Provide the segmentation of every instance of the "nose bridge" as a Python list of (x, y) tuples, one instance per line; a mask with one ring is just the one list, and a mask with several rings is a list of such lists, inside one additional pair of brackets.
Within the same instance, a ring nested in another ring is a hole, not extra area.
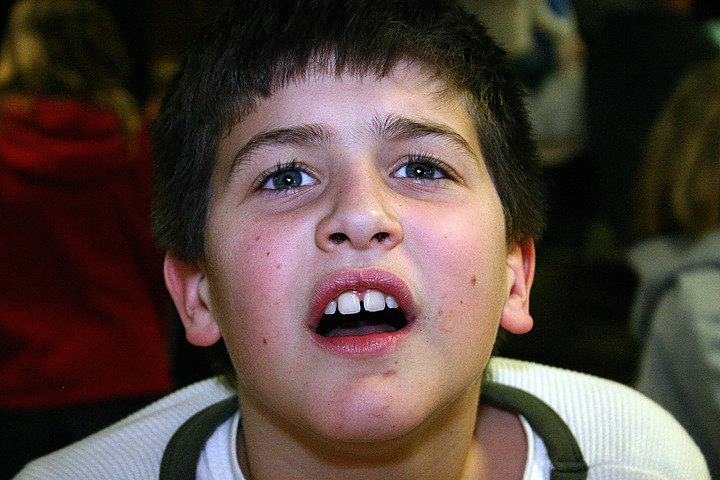
[(376, 245), (389, 248), (402, 240), (402, 229), (393, 209), (392, 192), (378, 171), (371, 168), (358, 168), (337, 179), (337, 184), (333, 187), (328, 214), (319, 222), (317, 234), (318, 245), (324, 249), (334, 249), (346, 243), (356, 249), (368, 249)]

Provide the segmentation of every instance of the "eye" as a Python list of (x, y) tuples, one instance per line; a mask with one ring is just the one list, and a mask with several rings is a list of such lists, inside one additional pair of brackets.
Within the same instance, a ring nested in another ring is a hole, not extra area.
[(412, 155), (408, 161), (394, 172), (393, 176), (399, 178), (408, 178), (414, 180), (423, 181), (428, 180), (454, 178), (450, 172), (450, 168), (446, 166), (441, 162), (433, 158), (417, 155)]
[(402, 177), (424, 179), (441, 178), (442, 174), (434, 166), (423, 163), (415, 162), (406, 165), (399, 170), (397, 176)]
[(259, 190), (288, 190), (316, 184), (317, 182), (303, 167), (295, 162), (285, 164), (280, 164), (265, 172), (261, 175), (259, 181), (257, 182)]

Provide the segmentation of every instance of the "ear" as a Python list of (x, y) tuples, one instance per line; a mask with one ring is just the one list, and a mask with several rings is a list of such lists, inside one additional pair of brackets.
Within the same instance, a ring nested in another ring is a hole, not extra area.
[(534, 277), (536, 258), (535, 246), (532, 238), (515, 243), (510, 249), (507, 257), (508, 279), (508, 293), (502, 314), (500, 325), (506, 330), (514, 334), (521, 334), (529, 332), (534, 324), (529, 311), (529, 302), (530, 292)]
[(179, 314), (186, 333), (187, 340), (192, 344), (198, 346), (211, 346), (221, 338), (220, 330), (211, 313), (210, 309), (207, 279), (204, 273), (200, 267), (180, 260), (171, 253), (166, 253), (164, 263), (164, 272), (165, 282)]

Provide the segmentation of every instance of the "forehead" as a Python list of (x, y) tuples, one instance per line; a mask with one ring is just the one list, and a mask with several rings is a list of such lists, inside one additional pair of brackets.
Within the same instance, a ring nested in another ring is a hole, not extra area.
[(321, 135), (313, 135), (319, 141), (353, 142), (365, 137), (378, 136), (379, 125), (398, 118), (407, 119), (419, 124), (428, 124), (454, 133), (479, 153), (476, 124), (464, 95), (452, 88), (437, 76), (420, 67), (401, 64), (380, 79), (374, 75), (338, 74), (324, 70), (311, 72), (301, 77), (295, 78), (277, 90), (269, 97), (258, 100), (248, 114), (232, 126), (227, 135), (220, 140), (219, 157), (223, 158), (236, 152), (250, 139), (265, 132), (306, 126), (315, 132), (321, 131)]

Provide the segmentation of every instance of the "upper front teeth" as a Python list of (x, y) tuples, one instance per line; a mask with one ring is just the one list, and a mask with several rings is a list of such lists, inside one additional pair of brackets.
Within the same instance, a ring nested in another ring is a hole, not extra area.
[(383, 293), (376, 290), (371, 290), (365, 293), (363, 300), (363, 306), (366, 311), (373, 312), (383, 310), (385, 307), (385, 296)]
[[(335, 300), (330, 301), (325, 309), (325, 314), (334, 314), (337, 310), (342, 314), (355, 314), (361, 312), (361, 301), (358, 294), (351, 292), (344, 292)], [(370, 290), (365, 293), (362, 302), (362, 306), (366, 311), (373, 312), (383, 310), (386, 306), (389, 308), (398, 308), (398, 302), (392, 296), (386, 295), (377, 290)]]
[(338, 309), (341, 314), (353, 314), (361, 312), (361, 302), (358, 296), (353, 293), (346, 292), (342, 294), (338, 297)]

